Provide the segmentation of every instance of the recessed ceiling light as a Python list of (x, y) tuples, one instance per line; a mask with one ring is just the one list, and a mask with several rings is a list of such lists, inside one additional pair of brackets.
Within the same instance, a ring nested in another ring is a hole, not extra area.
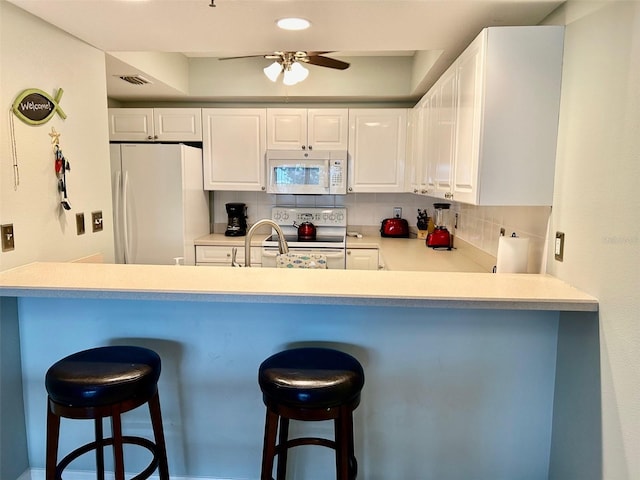
[(302, 30), (306, 29), (310, 27), (310, 23), (308, 20), (300, 18), (284, 18), (277, 21), (278, 27), (285, 30)]

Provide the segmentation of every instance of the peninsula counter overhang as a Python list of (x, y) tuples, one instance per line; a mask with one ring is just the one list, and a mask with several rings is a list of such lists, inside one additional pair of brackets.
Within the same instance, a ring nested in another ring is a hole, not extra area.
[(207, 267), (35, 262), (0, 273), (0, 296), (13, 297), (42, 297), (231, 302), (282, 303), (387, 306), (516, 310), (598, 311), (597, 299), (549, 275), (393, 271), (276, 269), (216, 267)]

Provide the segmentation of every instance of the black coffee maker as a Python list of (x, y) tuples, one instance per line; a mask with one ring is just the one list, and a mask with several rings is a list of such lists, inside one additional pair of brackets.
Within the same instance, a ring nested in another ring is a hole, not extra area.
[(245, 236), (247, 228), (246, 216), (247, 208), (245, 203), (228, 203), (225, 205), (228, 216), (228, 224), (225, 232), (225, 236)]

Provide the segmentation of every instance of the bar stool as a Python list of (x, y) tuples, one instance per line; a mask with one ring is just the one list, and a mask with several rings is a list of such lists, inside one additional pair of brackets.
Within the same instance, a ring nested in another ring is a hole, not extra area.
[[(157, 385), (161, 369), (161, 360), (157, 353), (149, 349), (133, 346), (109, 346), (90, 349), (72, 354), (53, 364), (46, 373), (45, 384), (48, 393), (46, 455), (46, 480), (61, 480), (64, 469), (74, 460), (95, 449), (97, 480), (104, 480), (104, 447), (111, 445), (113, 450), (115, 480), (124, 480), (123, 444), (139, 445), (150, 451), (153, 457), (149, 465), (133, 479), (140, 480), (147, 479), (157, 468), (160, 480), (169, 480), (166, 450)], [(57, 462), (61, 418), (94, 420), (95, 441), (79, 447)], [(148, 404), (155, 442), (139, 437), (122, 435), (121, 414), (145, 404)], [(104, 438), (102, 420), (106, 417), (111, 417), (112, 438)]]
[[(276, 480), (284, 480), (286, 476), (287, 456), (288, 449), (300, 445), (320, 445), (336, 450), (336, 464), (337, 480), (354, 480), (357, 476), (357, 463), (354, 452), (353, 412), (359, 404), (364, 381), (364, 373), (361, 364), (353, 357), (343, 352), (327, 348), (306, 347), (286, 350), (269, 357), (259, 366), (259, 383), (267, 410), (265, 424), (261, 480), (271, 480), (275, 456), (278, 455)], [(334, 440), (314, 437), (289, 438), (289, 420), (320, 421), (334, 419)]]

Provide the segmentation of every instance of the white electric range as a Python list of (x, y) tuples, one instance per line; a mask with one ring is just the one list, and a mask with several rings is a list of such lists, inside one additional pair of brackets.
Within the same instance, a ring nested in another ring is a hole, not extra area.
[[(320, 254), (326, 256), (328, 269), (344, 269), (346, 265), (346, 244), (347, 208), (333, 207), (324, 208), (318, 207), (272, 207), (271, 220), (278, 224), (284, 234), (291, 253), (302, 254)], [(263, 241), (262, 248), (262, 267), (275, 267), (278, 253), (278, 234), (272, 229), (272, 235)], [(297, 228), (294, 223), (299, 225), (305, 222), (310, 222), (316, 227), (316, 236), (314, 240), (299, 240)]]

